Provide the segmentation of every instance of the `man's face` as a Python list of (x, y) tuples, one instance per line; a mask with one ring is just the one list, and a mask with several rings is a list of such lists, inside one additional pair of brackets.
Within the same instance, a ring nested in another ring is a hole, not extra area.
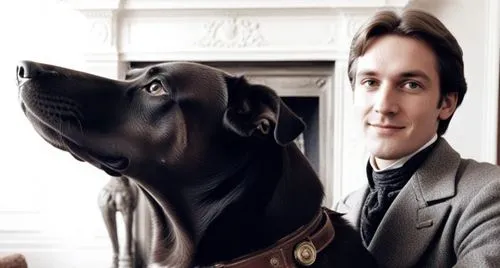
[(398, 159), (412, 153), (420, 148), (436, 134), (439, 121), (449, 118), (455, 109), (457, 99), (456, 94), (446, 95), (438, 107), (440, 95), (440, 84), (436, 58), (432, 50), (424, 43), (415, 39), (393, 35), (386, 35), (373, 40), (365, 54), (358, 58), (355, 77), (354, 94), (355, 108), (359, 113), (368, 150), (374, 157), (379, 168), (386, 166)]

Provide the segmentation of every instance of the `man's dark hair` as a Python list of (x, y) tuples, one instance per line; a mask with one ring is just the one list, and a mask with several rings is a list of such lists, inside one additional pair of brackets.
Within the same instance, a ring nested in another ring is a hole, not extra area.
[[(425, 43), (432, 49), (437, 60), (437, 68), (440, 80), (440, 99), (438, 104), (438, 108), (447, 94), (456, 92), (458, 96), (457, 107), (460, 105), (467, 90), (467, 86), (464, 74), (463, 53), (461, 48), (456, 39), (444, 25), (437, 18), (430, 14), (419, 10), (405, 10), (398, 16), (394, 11), (380, 11), (376, 14), (358, 30), (354, 36), (351, 44), (348, 62), (348, 75), (352, 89), (354, 89), (357, 59), (365, 53), (371, 43), (375, 38), (390, 34), (417, 39)], [(449, 119), (440, 121), (437, 132), (439, 136), (443, 135), (446, 131), (453, 115)]]

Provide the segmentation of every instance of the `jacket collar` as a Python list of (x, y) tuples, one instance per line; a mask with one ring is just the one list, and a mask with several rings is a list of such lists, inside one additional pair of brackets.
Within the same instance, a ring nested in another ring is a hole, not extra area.
[(455, 196), (455, 181), (461, 158), (459, 154), (449, 145), (447, 141), (442, 138), (440, 138), (436, 147), (429, 157), (424, 163), (422, 167), (416, 171), (413, 177), (414, 185), (416, 187), (415, 192), (424, 202), (428, 203)]
[(434, 150), (401, 191), (387, 211), (378, 228), (368, 248), (382, 266), (393, 267), (403, 267), (414, 266), (420, 257), (424, 253), (432, 239), (449, 213), (450, 207), (447, 200), (455, 195), (455, 184), (456, 176), (460, 163), (460, 156), (444, 139), (440, 138)]

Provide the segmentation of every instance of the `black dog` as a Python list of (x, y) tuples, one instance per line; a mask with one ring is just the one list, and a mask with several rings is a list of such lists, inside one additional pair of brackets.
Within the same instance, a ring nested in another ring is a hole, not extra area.
[(373, 267), (373, 260), (361, 244), (359, 236), (338, 214), (321, 207), (323, 196), (322, 185), (308, 162), (292, 141), (304, 130), (304, 124), (281, 100), (273, 90), (262, 85), (249, 84), (243, 77), (235, 77), (214, 68), (194, 63), (166, 63), (131, 71), (126, 80), (113, 80), (55, 66), (32, 62), (23, 62), (16, 68), (23, 110), (38, 133), (49, 143), (103, 170), (113, 176), (126, 175), (136, 183), (150, 202), (155, 224), (153, 232), (151, 267), (184, 267), (203, 266), (226, 267), (290, 267), (310, 265), (314, 267)]

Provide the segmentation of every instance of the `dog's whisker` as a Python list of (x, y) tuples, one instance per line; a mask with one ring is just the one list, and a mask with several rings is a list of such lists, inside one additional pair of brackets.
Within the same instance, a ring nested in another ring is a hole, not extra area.
[(59, 118), (58, 123), (59, 121), (58, 131), (55, 131), (59, 134), (58, 136), (59, 142), (63, 148), (67, 151), (69, 150), (68, 146), (64, 140), (64, 138), (62, 134), (63, 128), (62, 123), (63, 123), (61, 119), (59, 117), (58, 120)]
[(78, 118), (75, 118), (77, 124), (81, 135), (84, 135), (83, 126), (81, 122)]
[(77, 127), (79, 131), (82, 136), (84, 135), (83, 126), (84, 125), (80, 122), (83, 120), (80, 120), (81, 114), (78, 110), (71, 110), (67, 111), (70, 117), (69, 119), (68, 117), (68, 121), (72, 119), (73, 119), (75, 123), (74, 122), (76, 129)]

